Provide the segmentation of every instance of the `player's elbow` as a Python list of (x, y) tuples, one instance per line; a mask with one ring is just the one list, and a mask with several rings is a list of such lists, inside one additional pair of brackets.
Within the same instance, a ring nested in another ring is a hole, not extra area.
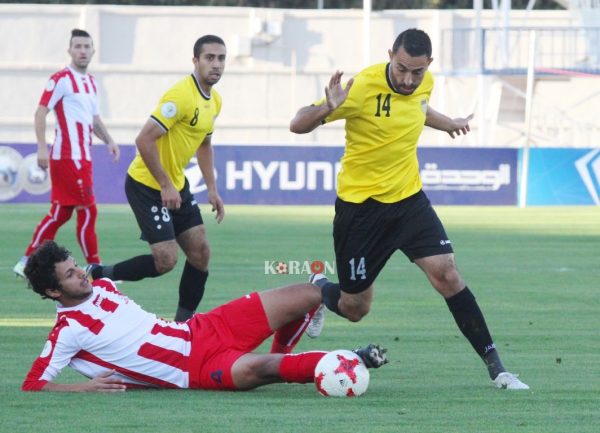
[(32, 380), (26, 379), (23, 383), (21, 387), (21, 390), (26, 392), (35, 391), (41, 391), (44, 386), (46, 385), (47, 381), (41, 380)]
[(314, 127), (310, 128), (305, 125), (301, 122), (296, 120), (297, 119), (293, 119), (290, 123), (290, 132), (297, 134), (303, 134), (308, 133), (315, 129)]
[(290, 123), (289, 129), (291, 133), (299, 134), (303, 133), (303, 132), (294, 118)]

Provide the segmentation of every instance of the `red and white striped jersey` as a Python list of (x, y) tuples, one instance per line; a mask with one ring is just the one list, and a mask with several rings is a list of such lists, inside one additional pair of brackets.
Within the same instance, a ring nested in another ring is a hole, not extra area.
[(44, 106), (54, 111), (56, 119), (55, 134), (55, 140), (51, 148), (50, 159), (91, 160), (90, 147), (92, 141), (93, 117), (99, 114), (97, 98), (97, 88), (93, 76), (89, 74), (82, 74), (69, 67), (67, 67), (51, 76), (41, 97), (39, 104)]
[(22, 386), (24, 391), (36, 391), (55, 378), (64, 367), (68, 365), (85, 376), (92, 378), (103, 372), (115, 369), (116, 376), (132, 386), (171, 388), (187, 388), (189, 384), (189, 372), (188, 365), (191, 348), (191, 333), (187, 324), (163, 320), (144, 310), (136, 303), (118, 291), (113, 282), (107, 279), (93, 281), (93, 294), (89, 299), (77, 306), (67, 308), (57, 305), (57, 320), (40, 355), (34, 362)]

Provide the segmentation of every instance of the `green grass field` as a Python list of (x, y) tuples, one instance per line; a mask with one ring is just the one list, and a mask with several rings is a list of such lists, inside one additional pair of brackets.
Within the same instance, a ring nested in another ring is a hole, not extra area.
[[(600, 425), (600, 208), (582, 207), (563, 208), (439, 207), (438, 211), (454, 244), (458, 265), (483, 310), (505, 365), (532, 387), (531, 391), (509, 392), (493, 388), (484, 367), (456, 327), (443, 299), (436, 294), (419, 270), (399, 253), (392, 258), (378, 280), (373, 308), (367, 317), (355, 325), (329, 314), (323, 336), (301, 341), (297, 350), (351, 348), (375, 341), (389, 347), (390, 364), (372, 373), (368, 394), (356, 399), (329, 399), (319, 396), (312, 385), (276, 384), (248, 392), (159, 391), (133, 391), (118, 395), (23, 393), (19, 387), (31, 364), (41, 350), (54, 317), (54, 304), (33, 294), (12, 273), (12, 267), (24, 249), (47, 205), (0, 205), (0, 210), (1, 232), (0, 273), (3, 301), (0, 305), (1, 400), (0, 411), (0, 432), (240, 432), (467, 433), (521, 432), (526, 433), (598, 433)], [(305, 280), (306, 276), (264, 275), (265, 260), (334, 260), (331, 236), (332, 207), (229, 207), (223, 225), (214, 223), (207, 208), (202, 207), (213, 252), (209, 282), (201, 311), (251, 291)], [(128, 207), (101, 205), (98, 226), (102, 258), (106, 264), (146, 252), (148, 247), (138, 239), (138, 229)], [(176, 305), (178, 280), (183, 261), (181, 256), (177, 269), (157, 279), (122, 284), (120, 289), (150, 311), (171, 318)], [(74, 220), (60, 231), (57, 241), (67, 244), (81, 263), (82, 257), (74, 236)], [(59, 381), (81, 380), (76, 374), (64, 371)]]

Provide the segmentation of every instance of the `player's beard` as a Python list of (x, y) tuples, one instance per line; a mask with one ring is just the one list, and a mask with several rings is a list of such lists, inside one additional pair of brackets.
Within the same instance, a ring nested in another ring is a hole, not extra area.
[(417, 86), (398, 86), (396, 89), (397, 91), (403, 95), (407, 96), (412, 94), (416, 90)]
[(78, 59), (75, 61), (74, 62), (75, 66), (80, 69), (85, 71), (87, 68), (91, 60), (90, 58), (87, 58), (83, 59)]

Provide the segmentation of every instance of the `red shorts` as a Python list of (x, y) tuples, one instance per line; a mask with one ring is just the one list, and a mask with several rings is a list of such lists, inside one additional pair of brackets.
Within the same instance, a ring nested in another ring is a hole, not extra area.
[(229, 390), (236, 389), (231, 374), (231, 368), (235, 361), (243, 355), (254, 350), (273, 333), (269, 326), (263, 306), (258, 293), (254, 292), (203, 314), (197, 314), (188, 322), (192, 335), (191, 350), (189, 362), (189, 387), (198, 389)]
[(51, 190), (51, 202), (66, 206), (88, 206), (95, 203), (95, 198), (93, 190), (92, 167), (91, 161), (83, 160), (74, 161), (69, 159), (59, 160), (54, 160), (50, 159), (50, 166)]

